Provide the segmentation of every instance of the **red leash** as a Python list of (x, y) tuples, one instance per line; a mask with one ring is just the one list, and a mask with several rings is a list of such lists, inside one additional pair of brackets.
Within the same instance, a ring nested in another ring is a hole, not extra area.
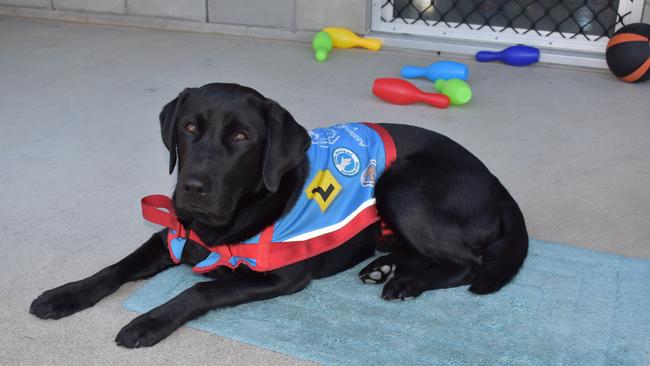
[(188, 236), (185, 229), (177, 219), (171, 198), (164, 195), (150, 195), (141, 199), (142, 214), (144, 219), (148, 221), (168, 228), (177, 232), (179, 237), (186, 237), (195, 242), (207, 248), (207, 247), (197, 234), (190, 230)]

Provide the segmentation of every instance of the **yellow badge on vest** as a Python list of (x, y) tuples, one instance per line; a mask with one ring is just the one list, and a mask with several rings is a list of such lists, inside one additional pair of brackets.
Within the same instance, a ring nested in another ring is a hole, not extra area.
[(321, 212), (325, 212), (338, 195), (342, 189), (341, 185), (335, 178), (329, 170), (319, 170), (312, 181), (306, 188), (305, 193), (308, 199), (313, 199), (319, 205)]

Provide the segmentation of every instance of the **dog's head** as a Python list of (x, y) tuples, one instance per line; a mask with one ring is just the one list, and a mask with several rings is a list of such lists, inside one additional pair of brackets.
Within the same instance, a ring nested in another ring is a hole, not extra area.
[(209, 226), (216, 227), (226, 225), (232, 220), (240, 202), (246, 198), (266, 193), (270, 194), (278, 190), (283, 176), (293, 169), (303, 160), (310, 141), (307, 133), (284, 108), (252, 89), (235, 84), (213, 83), (197, 88), (187, 88), (165, 106), (159, 115), (163, 142), (170, 152), (169, 171), (171, 175), (178, 161), (178, 177), (175, 192), (175, 204), (180, 218), (187, 220), (197, 220)]

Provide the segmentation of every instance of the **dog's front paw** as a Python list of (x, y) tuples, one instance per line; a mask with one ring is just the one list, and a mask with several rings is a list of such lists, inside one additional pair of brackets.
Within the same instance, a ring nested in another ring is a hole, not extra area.
[(31, 304), (29, 312), (42, 319), (59, 319), (63, 317), (68, 316), (87, 307), (82, 304), (77, 294), (76, 294), (65, 285), (54, 289), (46, 291), (34, 300)]
[(128, 324), (122, 328), (116, 337), (115, 342), (119, 345), (128, 348), (132, 348), (152, 346), (156, 344), (173, 332), (176, 328), (170, 326), (170, 322), (166, 322), (154, 317), (149, 314), (143, 314), (133, 320)]

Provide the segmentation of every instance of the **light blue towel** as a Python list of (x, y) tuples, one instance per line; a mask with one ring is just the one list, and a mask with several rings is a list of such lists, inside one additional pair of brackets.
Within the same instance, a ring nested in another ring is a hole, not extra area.
[[(646, 366), (650, 364), (650, 260), (632, 258), (539, 241), (531, 241), (530, 253), (524, 267), (514, 281), (496, 294), (481, 296), (470, 294), (465, 287), (427, 292), (412, 301), (388, 302), (380, 299), (381, 285), (363, 285), (356, 275), (363, 265), (332, 277), (312, 282), (308, 288), (294, 295), (213, 311), (187, 325), (219, 335), (297, 357), (332, 365), (607, 365), (633, 365)], [(188, 266), (178, 266), (158, 275), (149, 281), (125, 301), (124, 306), (128, 310), (145, 312), (161, 304), (193, 284), (206, 279), (192, 273)]]

